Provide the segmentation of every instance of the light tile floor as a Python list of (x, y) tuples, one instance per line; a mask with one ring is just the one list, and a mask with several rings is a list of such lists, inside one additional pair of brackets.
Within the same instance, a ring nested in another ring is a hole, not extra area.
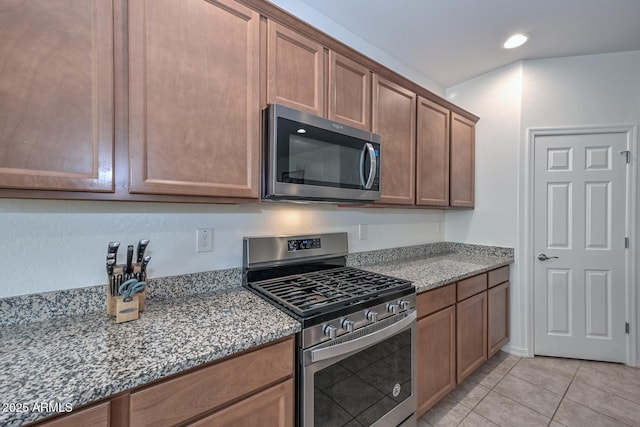
[(640, 426), (640, 370), (617, 364), (547, 357), (521, 358), (503, 352), (499, 352), (444, 398), (418, 421), (418, 427), (437, 426), (467, 426), (471, 427), (494, 426), (508, 427), (545, 426), (557, 427)]

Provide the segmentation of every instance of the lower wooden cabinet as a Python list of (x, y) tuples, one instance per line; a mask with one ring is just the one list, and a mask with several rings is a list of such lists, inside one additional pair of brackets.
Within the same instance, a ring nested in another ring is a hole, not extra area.
[(38, 424), (38, 426), (45, 427), (76, 427), (80, 426), (85, 427), (108, 427), (112, 425), (110, 422), (110, 402), (106, 402), (75, 411), (64, 416)]
[(188, 425), (194, 427), (261, 427), (265, 426), (282, 427), (292, 427), (294, 423), (294, 379), (289, 380), (267, 389), (234, 405), (215, 413), (210, 416)]
[(487, 345), (488, 349), (488, 357), (492, 356), (500, 350), (509, 340), (509, 301), (510, 297), (509, 292), (510, 283), (508, 281), (487, 290), (488, 310), (488, 340)]
[[(234, 357), (168, 380), (132, 393), (130, 403), (130, 426), (170, 426), (194, 420), (201, 416), (206, 416), (214, 411), (223, 410), (225, 406), (238, 399), (244, 399), (270, 385), (292, 377), (294, 369), (294, 339), (290, 339), (252, 351), (246, 352)], [(251, 408), (250, 403), (245, 402), (245, 408)], [(210, 418), (216, 418), (213, 414)]]
[(482, 292), (467, 299), (457, 303), (456, 307), (457, 323), (456, 327), (457, 349), (457, 383), (461, 382), (487, 360), (487, 292)]
[(455, 388), (456, 382), (455, 357), (455, 342), (456, 330), (455, 325), (456, 313), (455, 306), (451, 306), (442, 310), (418, 320), (417, 325), (417, 396), (418, 402), (417, 415), (421, 416), (423, 414), (448, 393)]
[(455, 387), (456, 383), (455, 357), (456, 331), (455, 325), (456, 319), (455, 303), (456, 299), (456, 284), (451, 284), (417, 295), (417, 311), (418, 319), (417, 323), (416, 356), (417, 412), (418, 418)]

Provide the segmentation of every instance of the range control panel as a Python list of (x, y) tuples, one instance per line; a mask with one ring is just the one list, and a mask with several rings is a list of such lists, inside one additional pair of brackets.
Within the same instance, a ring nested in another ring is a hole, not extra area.
[(311, 249), (317, 249), (321, 248), (321, 238), (315, 238), (313, 239), (294, 239), (288, 240), (288, 252)]

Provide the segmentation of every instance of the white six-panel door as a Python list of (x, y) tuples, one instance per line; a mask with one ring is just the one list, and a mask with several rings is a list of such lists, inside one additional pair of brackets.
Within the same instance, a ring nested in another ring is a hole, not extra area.
[(619, 153), (626, 150), (627, 135), (623, 133), (597, 133), (592, 134), (536, 135), (534, 142), (534, 257), (534, 302), (535, 354), (619, 362), (625, 362), (626, 354), (625, 319), (625, 274), (626, 166), (625, 157)]

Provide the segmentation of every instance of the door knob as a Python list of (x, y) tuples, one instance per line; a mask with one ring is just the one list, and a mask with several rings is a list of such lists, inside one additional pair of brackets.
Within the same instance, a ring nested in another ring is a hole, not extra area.
[(545, 261), (551, 259), (557, 259), (560, 257), (555, 256), (549, 257), (545, 254), (544, 253), (540, 253), (537, 257), (537, 259), (541, 261)]

